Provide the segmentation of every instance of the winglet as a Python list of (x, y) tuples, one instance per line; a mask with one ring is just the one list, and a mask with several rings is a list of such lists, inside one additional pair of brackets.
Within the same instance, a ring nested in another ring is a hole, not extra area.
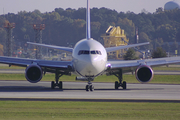
[(87, 4), (86, 17), (86, 39), (89, 40), (91, 39), (91, 34), (90, 21), (90, 9), (89, 0), (87, 0)]

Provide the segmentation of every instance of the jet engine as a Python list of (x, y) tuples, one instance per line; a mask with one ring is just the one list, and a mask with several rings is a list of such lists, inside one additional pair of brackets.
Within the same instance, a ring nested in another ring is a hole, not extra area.
[(43, 73), (43, 72), (40, 66), (36, 65), (30, 65), (26, 68), (25, 75), (26, 79), (30, 82), (32, 83), (36, 83), (40, 81), (42, 79)]
[(136, 79), (141, 82), (144, 83), (151, 81), (153, 79), (154, 73), (151, 67), (146, 65), (142, 65), (138, 67), (135, 74), (136, 75)]

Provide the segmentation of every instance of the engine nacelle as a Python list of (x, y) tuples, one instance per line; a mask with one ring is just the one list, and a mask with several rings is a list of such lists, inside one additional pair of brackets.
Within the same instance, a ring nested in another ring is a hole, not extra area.
[(151, 67), (146, 65), (142, 65), (138, 67), (135, 74), (136, 75), (136, 79), (140, 82), (145, 83), (151, 81), (153, 79), (154, 73)]
[(40, 66), (36, 65), (32, 65), (34, 64), (30, 65), (26, 68), (25, 76), (28, 81), (32, 83), (36, 83), (40, 81), (42, 79), (43, 73), (43, 72)]

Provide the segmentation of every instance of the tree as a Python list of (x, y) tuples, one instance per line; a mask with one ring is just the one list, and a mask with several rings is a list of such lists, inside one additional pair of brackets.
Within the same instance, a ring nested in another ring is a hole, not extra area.
[(161, 48), (163, 47), (158, 47), (157, 49), (153, 51), (151, 56), (153, 57), (151, 58), (160, 58), (167, 57), (166, 51)]
[(144, 7), (141, 11), (141, 13), (148, 14), (149, 13)]
[(165, 42), (170, 41), (176, 41), (176, 39), (177, 29), (172, 26), (169, 24), (167, 24), (163, 25), (165, 24), (161, 25), (157, 28), (156, 33), (156, 37), (158, 38), (162, 38)]
[[(141, 32), (139, 35), (139, 43), (150, 42), (152, 41), (150, 40), (148, 35), (144, 32)], [(152, 45), (147, 45), (149, 46), (140, 46), (141, 49), (148, 49), (148, 50), (152, 49)]]
[(135, 26), (132, 20), (130, 20), (126, 18), (122, 19), (119, 17), (117, 22), (116, 25), (121, 27), (121, 28), (125, 30), (125, 33), (130, 40), (130, 43), (133, 43), (135, 41), (133, 39), (135, 35)]
[(4, 51), (3, 46), (4, 45), (0, 44), (0, 56), (1, 56), (5, 55), (3, 53)]
[[(98, 40), (102, 40), (101, 35), (104, 34), (109, 26), (119, 26), (126, 31), (124, 31), (126, 35), (129, 39), (129, 43), (134, 43), (135, 30), (138, 26), (139, 40), (141, 42), (150, 41), (150, 47), (145, 46), (139, 47), (145, 49), (153, 49), (154, 44), (154, 49), (157, 47), (162, 47), (168, 51), (174, 53), (174, 49), (180, 49), (180, 47), (177, 46), (180, 41), (180, 10), (176, 9), (168, 11), (164, 11), (162, 8), (158, 8), (153, 14), (148, 12), (144, 9), (142, 13), (136, 14), (130, 11), (125, 13), (123, 12), (118, 13), (117, 11), (106, 8), (91, 8), (91, 28), (92, 38)], [(43, 43), (50, 44), (63, 45), (67, 46), (67, 43), (75, 43), (81, 39), (85, 38), (86, 22), (85, 24), (86, 18), (86, 8), (79, 8), (78, 10), (69, 8), (65, 10), (61, 8), (57, 8), (51, 12), (41, 13), (38, 9), (31, 12), (21, 11), (17, 13), (19, 14), (9, 13), (4, 15), (0, 15), (0, 44), (4, 45), (6, 38), (6, 29), (2, 28), (6, 20), (11, 23), (16, 23), (16, 27), (13, 30), (12, 36), (14, 37), (15, 43), (19, 48), (22, 43), (29, 41), (33, 42), (35, 38), (35, 34), (33, 28), (31, 24), (45, 24), (46, 26), (45, 30), (43, 30)], [(27, 40), (26, 37), (23, 36), (29, 36)], [(163, 44), (167, 42), (169, 44)]]
[(127, 53), (123, 56), (124, 60), (134, 60), (138, 59), (135, 55), (135, 50), (133, 48), (129, 48), (131, 49), (128, 49)]
[(163, 8), (162, 7), (158, 7), (160, 8), (156, 9), (156, 14), (164, 13), (163, 12)]

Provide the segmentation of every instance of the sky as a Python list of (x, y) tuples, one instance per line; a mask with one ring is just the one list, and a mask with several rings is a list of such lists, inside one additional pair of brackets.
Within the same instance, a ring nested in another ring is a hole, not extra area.
[[(62, 9), (70, 8), (77, 9), (82, 7), (85, 8), (86, 6), (86, 0), (0, 0), (0, 15), (9, 13), (13, 13), (17, 14), (20, 11), (27, 11), (27, 12), (31, 11), (31, 12), (35, 10), (36, 9), (40, 10), (42, 13), (55, 11), (53, 10), (56, 8), (64, 8)], [(136, 13), (141, 13), (142, 9), (144, 9), (147, 11), (152, 13), (156, 11), (156, 9), (160, 7), (164, 8), (164, 6), (167, 2), (172, 1), (176, 1), (180, 3), (180, 0), (90, 0), (90, 5), (92, 9), (94, 7), (99, 8), (103, 7), (115, 10), (118, 12), (125, 12), (130, 11)]]

